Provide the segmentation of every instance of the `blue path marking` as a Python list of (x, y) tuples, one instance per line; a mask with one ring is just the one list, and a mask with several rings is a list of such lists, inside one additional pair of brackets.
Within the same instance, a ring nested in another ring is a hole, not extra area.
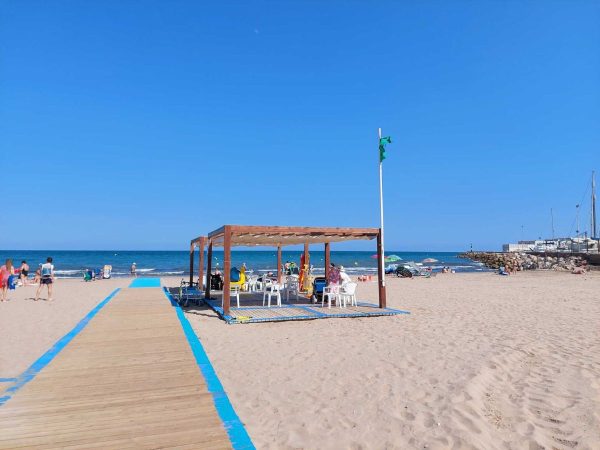
[[(250, 323), (317, 319), (326, 318), (345, 318), (374, 317), (389, 316), (401, 314), (410, 314), (410, 312), (391, 308), (386, 308), (380, 309), (376, 304), (361, 302), (357, 302), (357, 306), (369, 307), (374, 309), (370, 312), (361, 312), (345, 313), (340, 309), (338, 313), (331, 310), (325, 313), (321, 311), (320, 305), (304, 305), (283, 303), (283, 307), (299, 309), (312, 315), (292, 316), (282, 316), (259, 318), (252, 318), (245, 320), (238, 320), (237, 316), (225, 315), (223, 309), (218, 301), (204, 299), (204, 302), (216, 312), (227, 324)], [(243, 312), (247, 310), (262, 309), (269, 309), (269, 307), (257, 305), (258, 306), (251, 306), (235, 308), (236, 312)]]
[(161, 285), (160, 278), (136, 278), (130, 283), (129, 288), (152, 288), (161, 287)]
[(199, 339), (194, 332), (189, 322), (178, 304), (167, 289), (163, 288), (164, 293), (176, 310), (177, 315), (194, 356), (204, 378), (209, 392), (211, 393), (215, 407), (222, 421), (234, 449), (253, 449), (255, 448), (243, 424), (237, 415), (230, 402), (227, 395), (210, 362)]
[(311, 308), (307, 306), (298, 306), (302, 309), (308, 312), (315, 314), (320, 317), (324, 317), (327, 316), (327, 315)]
[(13, 385), (5, 390), (3, 397), (0, 397), (0, 407), (4, 404), (20, 389), (30, 381), (59, 354), (74, 337), (85, 328), (92, 318), (121, 290), (116, 288), (112, 293), (87, 314), (72, 330), (60, 339), (45, 353), (27, 369), (17, 377)]
[(18, 379), (16, 378), (0, 378), (0, 383), (5, 382), (14, 382)]

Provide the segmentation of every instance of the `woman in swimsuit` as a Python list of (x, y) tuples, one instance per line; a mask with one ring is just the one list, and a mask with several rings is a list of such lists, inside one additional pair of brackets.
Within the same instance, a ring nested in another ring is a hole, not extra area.
[(2, 292), (0, 301), (4, 302), (6, 299), (6, 295), (8, 287), (8, 282), (10, 275), (14, 274), (14, 270), (11, 259), (7, 259), (4, 265), (0, 267), (0, 288)]
[(20, 271), (19, 279), (21, 280), (23, 285), (26, 285), (28, 280), (29, 266), (25, 260), (23, 260), (21, 264)]

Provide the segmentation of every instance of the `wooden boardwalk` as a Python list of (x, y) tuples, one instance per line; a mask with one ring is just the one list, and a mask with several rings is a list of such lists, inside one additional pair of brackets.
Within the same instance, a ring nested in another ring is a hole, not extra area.
[(231, 442), (189, 345), (176, 313), (160, 288), (126, 289), (119, 292), (67, 346), (32, 380), (15, 393), (0, 409), (0, 448), (134, 448), (232, 448)]

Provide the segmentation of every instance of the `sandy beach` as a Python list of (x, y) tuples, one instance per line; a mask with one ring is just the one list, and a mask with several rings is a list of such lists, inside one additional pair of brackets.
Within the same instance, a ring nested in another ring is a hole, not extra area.
[[(439, 275), (431, 279), (388, 279), (388, 306), (411, 311), (411, 315), (385, 317), (235, 325), (226, 325), (207, 308), (192, 308), (187, 315), (204, 346), (236, 410), (258, 448), (471, 448), (484, 449), (600, 448), (600, 301), (600, 271), (582, 276), (550, 272), (531, 272), (503, 278), (490, 273)], [(128, 278), (86, 283), (76, 280), (58, 280), (54, 303), (32, 302), (35, 287), (22, 288), (11, 294), (11, 301), (0, 305), (0, 378), (17, 376), (115, 288), (129, 285)], [(376, 299), (376, 283), (360, 283), (358, 292), (361, 299)], [(164, 285), (177, 285), (180, 279), (163, 279)]]
[(0, 378), (8, 378), (18, 376), (58, 340), (67, 333), (96, 305), (118, 287), (126, 287), (131, 280), (114, 278), (86, 284), (79, 279), (74, 280), (58, 279), (54, 284), (54, 301), (47, 303), (46, 287), (42, 290), (39, 302), (34, 301), (37, 285), (28, 285), (9, 292), (8, 296), (10, 300), (0, 304)]

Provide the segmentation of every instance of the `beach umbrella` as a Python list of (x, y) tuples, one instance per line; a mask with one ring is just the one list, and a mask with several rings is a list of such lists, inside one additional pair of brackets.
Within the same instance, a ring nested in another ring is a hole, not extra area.
[(385, 262), (394, 262), (402, 260), (398, 255), (393, 254), (386, 257), (385, 258)]
[(427, 258), (422, 261), (424, 263), (433, 263), (438, 262), (438, 260), (433, 258)]

